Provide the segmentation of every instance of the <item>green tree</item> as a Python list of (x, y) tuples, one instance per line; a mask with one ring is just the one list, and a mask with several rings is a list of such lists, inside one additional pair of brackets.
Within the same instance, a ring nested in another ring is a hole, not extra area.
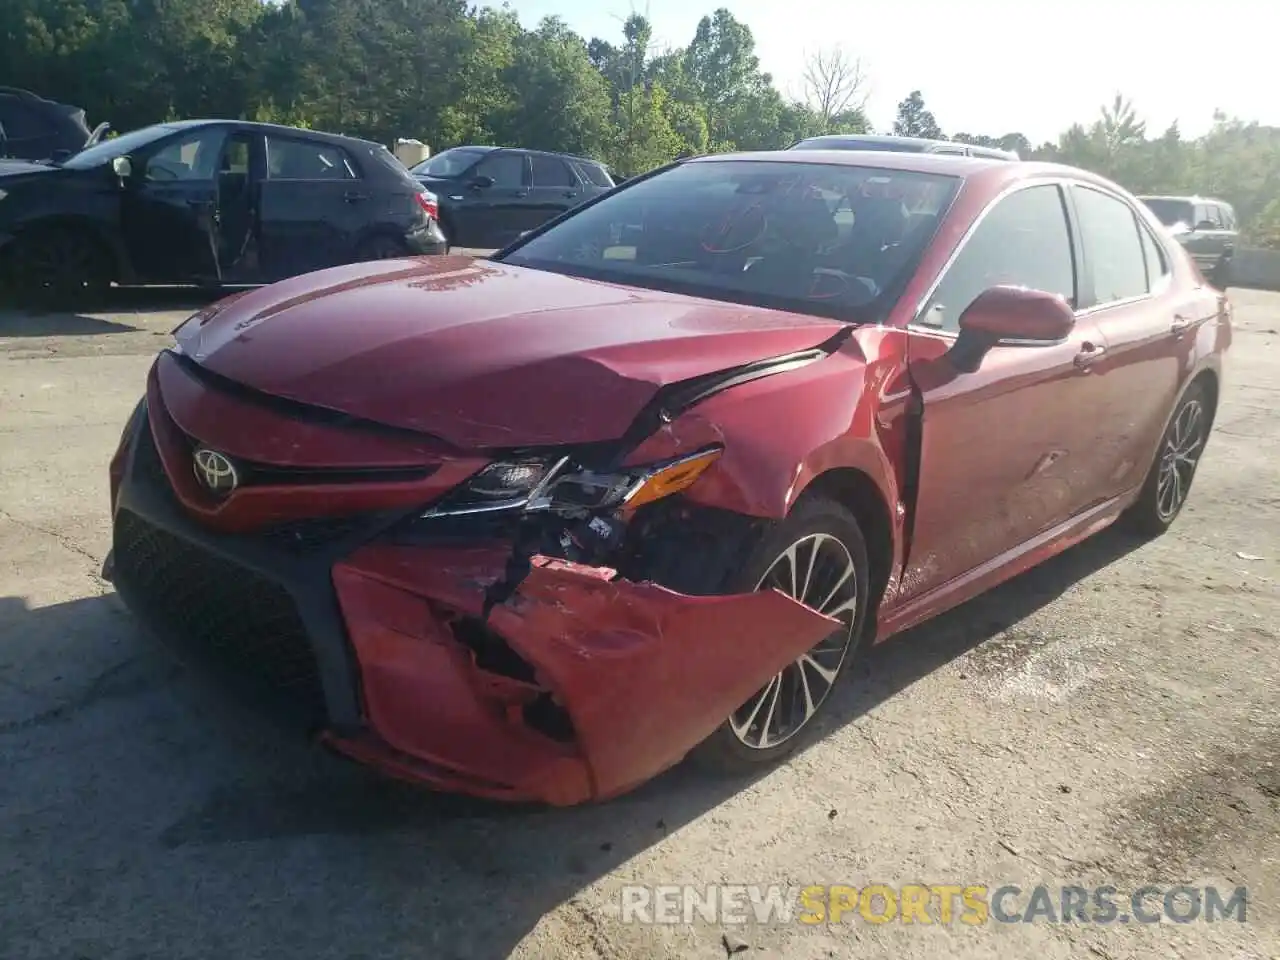
[(910, 93), (907, 98), (899, 103), (893, 129), (894, 135), (939, 139), (943, 139), (944, 135), (931, 112), (926, 109), (921, 91), (915, 90)]

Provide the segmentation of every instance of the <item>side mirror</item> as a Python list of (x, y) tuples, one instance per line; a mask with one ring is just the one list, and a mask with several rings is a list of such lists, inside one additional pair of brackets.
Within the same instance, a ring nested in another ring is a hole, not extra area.
[(133, 175), (133, 169), (131, 159), (127, 156), (121, 156), (113, 159), (111, 164), (113, 172), (122, 180), (127, 180)]
[(472, 189), (481, 190), (491, 188), (495, 182), (492, 177), (484, 175), (478, 175), (471, 180), (470, 185)]
[(1074, 327), (1075, 318), (1072, 308), (1061, 295), (1024, 287), (1000, 285), (987, 289), (968, 306), (959, 318), (959, 334), (947, 356), (959, 372), (972, 373), (978, 369), (985, 354), (995, 345), (1026, 346), (1040, 346), (1058, 343), (1065, 339)]
[(1204, 230), (1211, 231), (1219, 229), (1218, 225), (1212, 221), (1207, 220), (1203, 220), (1196, 223), (1194, 230), (1199, 231)]

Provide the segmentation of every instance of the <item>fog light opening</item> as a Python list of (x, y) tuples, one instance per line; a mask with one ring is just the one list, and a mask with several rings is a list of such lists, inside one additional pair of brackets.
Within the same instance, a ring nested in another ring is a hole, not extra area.
[(532, 666), (512, 649), (504, 639), (476, 618), (463, 616), (453, 620), (450, 624), (455, 638), (474, 653), (476, 666), (481, 670), (529, 684), (536, 684), (537, 680)]
[(548, 693), (543, 693), (532, 702), (524, 706), (523, 715), (525, 723), (534, 730), (556, 741), (568, 743), (575, 740), (575, 732), (569, 713)]

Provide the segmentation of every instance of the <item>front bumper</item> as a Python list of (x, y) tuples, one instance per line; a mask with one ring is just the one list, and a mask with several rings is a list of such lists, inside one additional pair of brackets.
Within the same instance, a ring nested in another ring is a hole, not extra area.
[(160, 451), (167, 438), (140, 417), (118, 473), (110, 574), (122, 598), (156, 634), (203, 659), (216, 650), (237, 676), (250, 675), (296, 705), (329, 747), (393, 775), (442, 789), (493, 798), (565, 805), (619, 795), (679, 761), (778, 670), (840, 626), (777, 592), (698, 598), (616, 577), (613, 571), (538, 556), (514, 595), (485, 614), (485, 591), (505, 574), (512, 545), (499, 542), (403, 546), (382, 535), (404, 516), (404, 509), (224, 533), (194, 518)]

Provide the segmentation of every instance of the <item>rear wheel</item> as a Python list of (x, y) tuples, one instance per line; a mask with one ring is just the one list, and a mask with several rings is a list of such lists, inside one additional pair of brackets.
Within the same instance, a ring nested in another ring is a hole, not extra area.
[(1190, 386), (1183, 395), (1166, 430), (1139, 497), (1127, 513), (1126, 520), (1136, 532), (1149, 536), (1158, 536), (1168, 529), (1181, 511), (1191, 487), (1199, 461), (1208, 438), (1212, 415), (1204, 387), (1198, 383)]
[(388, 235), (377, 235), (363, 242), (357, 250), (357, 261), (363, 262), (399, 258), (413, 255), (403, 241)]
[(775, 675), (733, 713), (717, 731), (693, 752), (696, 761), (724, 772), (743, 772), (778, 760), (794, 751), (815, 727), (814, 721), (830, 701), (830, 696), (858, 648), (866, 617), (869, 577), (865, 541), (855, 518), (836, 503), (816, 498), (801, 502), (784, 521), (761, 539), (731, 581), (733, 591), (746, 591), (776, 588), (812, 608), (839, 620), (842, 626)]
[(14, 242), (4, 265), (4, 282), (20, 299), (43, 305), (76, 305), (107, 290), (113, 278), (112, 259), (98, 240), (83, 231), (61, 226), (36, 229), (22, 235)]
[(1224, 257), (1217, 262), (1213, 271), (1212, 280), (1213, 285), (1220, 290), (1226, 290), (1231, 282), (1232, 264), (1230, 258)]

